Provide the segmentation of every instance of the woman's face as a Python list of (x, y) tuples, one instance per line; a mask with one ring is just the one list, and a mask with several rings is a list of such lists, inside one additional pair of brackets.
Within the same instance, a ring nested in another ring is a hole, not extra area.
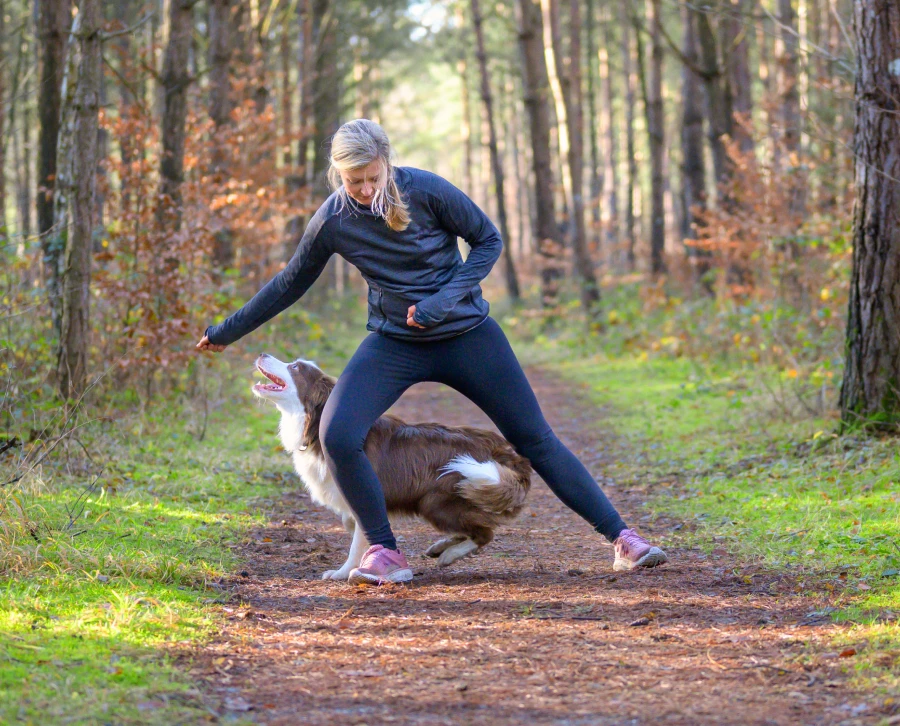
[(361, 204), (369, 206), (373, 200), (377, 188), (381, 186), (384, 180), (380, 179), (384, 169), (381, 161), (377, 159), (364, 167), (347, 171), (340, 170), (343, 185), (348, 195)]

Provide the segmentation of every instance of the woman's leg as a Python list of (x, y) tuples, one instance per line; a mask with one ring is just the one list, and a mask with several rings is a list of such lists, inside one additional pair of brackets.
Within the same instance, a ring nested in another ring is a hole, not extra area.
[(620, 515), (582, 463), (560, 441), (544, 418), (535, 395), (502, 329), (493, 319), (489, 318), (470, 332), (444, 342), (446, 349), (435, 361), (437, 379), (458, 390), (482, 409), (519, 453), (530, 461), (533, 467), (560, 500), (586, 520), (610, 541), (614, 541), (626, 526)]
[(388, 519), (383, 491), (374, 469), (364, 451), (365, 440), (372, 425), (411, 385), (422, 380), (429, 371), (425, 355), (417, 355), (411, 344), (372, 334), (363, 341), (341, 375), (324, 408), (320, 426), (320, 435), (328, 468), (352, 510), (370, 545), (381, 545), (392, 550), (398, 549)]

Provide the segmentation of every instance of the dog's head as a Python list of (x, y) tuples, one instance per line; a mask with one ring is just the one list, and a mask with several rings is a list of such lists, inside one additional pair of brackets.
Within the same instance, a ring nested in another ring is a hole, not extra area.
[(283, 362), (273, 356), (263, 353), (256, 359), (256, 369), (269, 380), (252, 385), (252, 392), (258, 397), (272, 401), (282, 413), (295, 416), (312, 413), (313, 409), (323, 406), (333, 385), (333, 380), (321, 371), (316, 364), (299, 358), (291, 363)]
[(328, 376), (312, 362), (298, 359), (291, 363), (285, 363), (267, 354), (261, 354), (256, 361), (256, 369), (269, 380), (265, 383), (255, 383), (251, 390), (258, 397), (272, 401), (282, 413), (280, 433), (285, 449), (291, 452), (318, 445), (319, 423), (324, 406), (335, 383), (334, 379)]

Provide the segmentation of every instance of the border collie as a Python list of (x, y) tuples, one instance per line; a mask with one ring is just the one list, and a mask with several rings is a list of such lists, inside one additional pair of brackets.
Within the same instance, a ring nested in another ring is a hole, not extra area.
[[(435, 423), (409, 424), (394, 416), (381, 416), (370, 429), (364, 447), (382, 485), (389, 515), (411, 515), (420, 517), (448, 536), (437, 541), (425, 551), (443, 567), (486, 546), (493, 538), (494, 528), (517, 515), (522, 509), (530, 487), (531, 467), (500, 434), (474, 428), (445, 426)], [(347, 580), (352, 569), (356, 568), (369, 545), (349, 506), (327, 468), (318, 431), (322, 412), (336, 380), (322, 372), (314, 363), (300, 359), (288, 364), (264, 353), (256, 360), (256, 367), (269, 381), (252, 386), (254, 395), (272, 401), (281, 412), (280, 435), (285, 450), (292, 455), (295, 468), (314, 501), (341, 516), (344, 526), (353, 536), (348, 558), (339, 569), (325, 572), (322, 579)]]

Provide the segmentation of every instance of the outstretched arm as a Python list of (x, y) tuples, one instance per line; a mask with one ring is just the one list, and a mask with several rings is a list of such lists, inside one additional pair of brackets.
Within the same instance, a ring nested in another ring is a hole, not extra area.
[(457, 270), (454, 276), (441, 290), (416, 304), (413, 320), (423, 326), (430, 327), (440, 322), (469, 291), (486, 277), (499, 257), (502, 249), (502, 241), (498, 230), (485, 213), (465, 194), (449, 182), (435, 174), (430, 196), (435, 214), (442, 225), (468, 243), (471, 250), (465, 262)]
[(333, 251), (329, 237), (323, 230), (326, 216), (324, 203), (310, 221), (294, 254), (287, 266), (263, 287), (250, 301), (220, 324), (207, 328), (204, 338), (196, 347), (202, 350), (216, 350), (234, 342), (251, 332), (297, 301), (309, 288), (321, 273)]

